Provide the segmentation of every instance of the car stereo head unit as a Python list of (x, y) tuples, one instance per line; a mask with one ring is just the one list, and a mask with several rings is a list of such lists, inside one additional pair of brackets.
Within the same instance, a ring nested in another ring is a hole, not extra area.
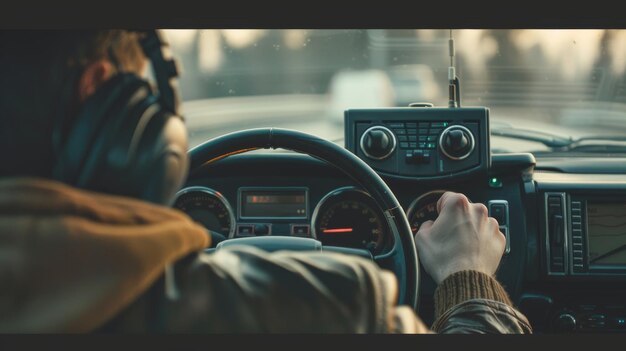
[(593, 196), (575, 195), (569, 195), (565, 193), (545, 193), (546, 216), (546, 248), (548, 268), (548, 274), (553, 275), (595, 276), (626, 275), (626, 199)]

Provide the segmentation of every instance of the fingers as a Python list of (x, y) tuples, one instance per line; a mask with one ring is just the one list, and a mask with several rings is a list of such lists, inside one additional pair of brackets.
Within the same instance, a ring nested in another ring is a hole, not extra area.
[(434, 223), (434, 221), (430, 220), (423, 222), (419, 228), (418, 227), (418, 232), (415, 234), (418, 235), (421, 231), (422, 233), (427, 231), (431, 228)]
[(440, 214), (448, 208), (456, 209), (466, 211), (469, 207), (470, 203), (468, 198), (464, 194), (447, 191), (440, 198), (437, 203), (437, 209), (439, 214)]
[(492, 217), (488, 217), (488, 225), (490, 230), (493, 234), (498, 245), (501, 249), (502, 254), (503, 256), (506, 245), (506, 238), (504, 234), (500, 231), (498, 221)]
[(474, 203), (470, 205), (475, 214), (479, 216), (481, 218), (487, 218), (488, 216), (488, 210), (486, 206), (484, 204), (480, 203)]
[(432, 220), (428, 220), (421, 224), (421, 225), (418, 230), (414, 236), (415, 244), (418, 249), (423, 245), (425, 241), (428, 241), (428, 234), (430, 230), (434, 223)]

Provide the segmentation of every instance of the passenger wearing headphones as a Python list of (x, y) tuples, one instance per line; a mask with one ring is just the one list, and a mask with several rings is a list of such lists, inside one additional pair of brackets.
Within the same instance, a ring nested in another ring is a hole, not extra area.
[[(188, 168), (186, 130), (177, 110), (176, 92), (169, 82), (176, 74), (174, 63), (164, 58), (157, 32), (98, 31), (12, 32), (0, 33), (0, 104), (3, 112), (0, 122), (0, 305), (0, 332), (79, 332), (108, 331), (199, 332), (293, 332), (526, 333), (532, 331), (525, 317), (514, 308), (503, 287), (493, 278), (504, 249), (504, 238), (481, 204), (470, 204), (462, 194), (446, 193), (439, 202), (440, 219), (420, 229), (416, 237), (423, 265), (439, 285), (435, 295), (436, 321), (430, 329), (406, 306), (397, 306), (398, 288), (394, 275), (363, 259), (338, 254), (293, 252), (268, 253), (252, 248), (227, 249), (211, 254), (201, 252), (214, 242), (212, 235), (181, 212), (169, 208), (175, 192), (184, 184)], [(141, 78), (148, 57), (157, 77), (158, 93)]]

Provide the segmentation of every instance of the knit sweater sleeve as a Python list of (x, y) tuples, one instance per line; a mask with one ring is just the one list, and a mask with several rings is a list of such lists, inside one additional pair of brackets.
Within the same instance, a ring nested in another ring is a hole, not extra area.
[(432, 326), (432, 330), (437, 333), (476, 333), (487, 334), (532, 333), (532, 328), (526, 317), (516, 309), (505, 290), (496, 279), (489, 275), (480, 272), (467, 270), (455, 273), (444, 279), (435, 292), (435, 321)]
[(466, 270), (454, 273), (447, 277), (438, 287), (435, 292), (435, 318), (439, 317), (446, 311), (452, 307), (468, 300), (475, 299), (487, 299), (501, 302), (513, 307), (513, 305), (506, 291), (496, 279), (482, 272)]

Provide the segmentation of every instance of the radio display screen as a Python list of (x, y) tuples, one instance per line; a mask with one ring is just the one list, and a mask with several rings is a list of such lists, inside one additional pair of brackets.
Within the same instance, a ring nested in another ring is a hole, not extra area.
[(307, 198), (306, 189), (274, 189), (270, 190), (260, 189), (241, 189), (239, 202), (240, 204), (240, 218), (301, 218), (306, 219), (308, 215), (307, 210)]
[(610, 203), (599, 203), (587, 202), (588, 241), (589, 265), (626, 265), (626, 204)]

